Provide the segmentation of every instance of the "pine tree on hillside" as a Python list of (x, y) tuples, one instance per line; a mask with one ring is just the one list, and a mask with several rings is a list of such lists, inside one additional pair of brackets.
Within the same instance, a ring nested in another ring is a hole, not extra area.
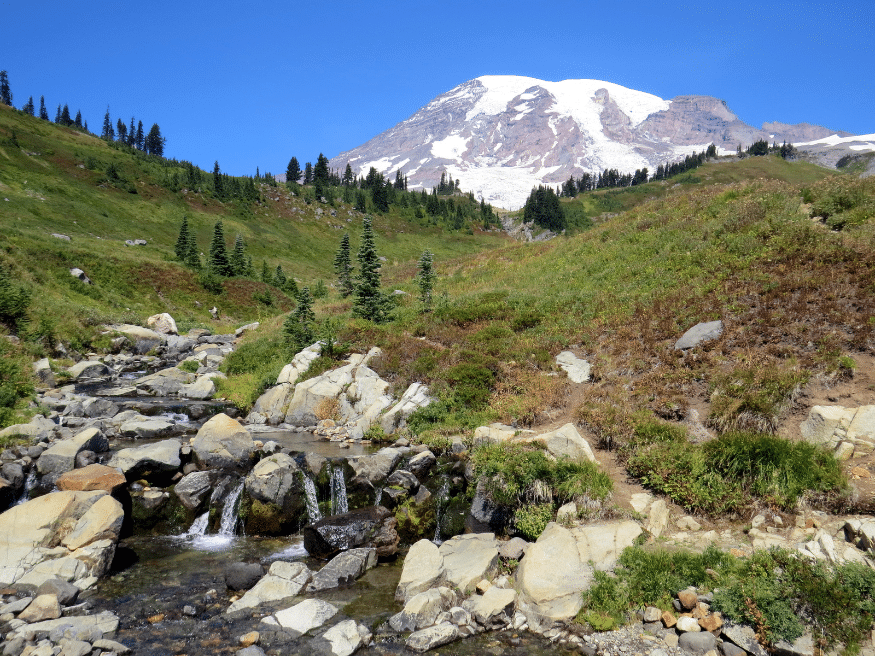
[(324, 186), (328, 186), (330, 183), (330, 172), (328, 164), (328, 159), (321, 152), (317, 158), (317, 162), (313, 170), (313, 180), (314, 184), (320, 183)]
[(261, 274), (261, 281), (266, 284), (272, 284), (272, 277), (270, 273), (269, 268), (266, 261), (263, 259)]
[(138, 150), (144, 150), (144, 140), (145, 140), (142, 121), (138, 121), (138, 123), (135, 142), (134, 145)]
[(236, 236), (234, 249), (230, 257), (230, 265), (234, 276), (242, 276), (246, 275), (247, 267), (247, 263), (245, 251), (245, 245), (242, 236), (238, 235)]
[(311, 344), (314, 340), (312, 325), (315, 320), (315, 315), (312, 309), (312, 298), (308, 287), (304, 287), (296, 297), (297, 305), (294, 311), (290, 313), (283, 326), (283, 331), (287, 342), (295, 353), (299, 352)]
[(296, 183), (300, 180), (302, 173), (299, 163), (296, 157), (292, 157), (289, 162), (286, 173), (286, 179), (287, 183)]
[(8, 106), (12, 106), (13, 100), (13, 95), (10, 88), (7, 71), (3, 69), (0, 73), (0, 102)]
[(303, 184), (308, 185), (312, 184), (313, 178), (313, 168), (311, 163), (307, 162), (305, 165), (304, 174)]
[(23, 106), (22, 111), (31, 116), (35, 116), (35, 107), (32, 96), (30, 96), (27, 103)]
[(144, 141), (144, 148), (147, 153), (163, 157), (165, 142), (167, 141), (161, 135), (160, 128), (157, 123), (154, 123)]
[(223, 230), (223, 223), (220, 221), (215, 224), (213, 238), (211, 243), (209, 260), (210, 268), (214, 274), (225, 277), (230, 277), (232, 273), (228, 256)]
[(80, 110), (77, 110), (76, 116), (74, 121), (74, 125), (78, 128), (84, 128), (83, 124), (81, 112)]
[(64, 104), (61, 112), (60, 123), (65, 126), (70, 126), (73, 122), (70, 116), (69, 108), (67, 104)]
[(132, 116), (129, 126), (127, 130), (127, 145), (133, 147), (136, 141), (136, 131), (135, 120)]
[[(389, 211), (389, 201), (388, 190), (386, 184), (376, 184), (372, 190), (371, 199), (375, 210), (381, 213), (385, 213)], [(388, 183), (390, 190), (391, 188), (391, 183)]]
[(346, 166), (341, 182), (342, 185), (347, 188), (353, 185), (354, 181), (354, 175), (350, 164), (347, 162)]
[(61, 105), (59, 104), (57, 108), (55, 117), (54, 122), (54, 123), (59, 124), (61, 123)]
[(45, 120), (49, 120), (49, 118), (45, 104), (44, 96), (41, 96), (40, 103), (40, 111), (39, 115), (40, 119)]
[(103, 127), (101, 135), (102, 138), (108, 141), (114, 140), (114, 132), (111, 121), (110, 117), (109, 106), (107, 106), (107, 110), (104, 117), (103, 123)]
[(175, 254), (179, 260), (185, 260), (189, 242), (190, 234), (187, 217), (183, 216), (183, 218), (178, 237), (175, 246)]
[(117, 136), (117, 140), (121, 143), (127, 143), (127, 127), (125, 123), (119, 118), (116, 124)]
[(387, 321), (389, 317), (389, 309), (388, 300), (381, 292), (380, 262), (376, 250), (371, 217), (365, 216), (363, 223), (363, 230), (360, 247), (357, 256), (359, 267), (359, 273), (356, 279), (355, 297), (352, 310), (353, 315), (379, 323)]
[(287, 283), (287, 278), (281, 266), (282, 265), (277, 265), (272, 281), (272, 285), (279, 289), (284, 289)]
[(433, 288), (436, 275), (433, 268), (433, 255), (429, 250), (425, 250), (421, 256), (418, 265), (418, 272), (417, 277), (420, 294), (419, 298), (426, 311), (431, 310)]
[(345, 298), (351, 295), (354, 290), (354, 286), (352, 278), (352, 272), (349, 234), (345, 233), (342, 238), (334, 262), (334, 270), (338, 277), (339, 289), (341, 296)]
[(193, 230), (189, 229), (184, 258), (185, 265), (195, 269), (200, 269), (202, 265), (200, 257), (200, 252), (197, 243), (196, 236)]
[(216, 160), (214, 165), (213, 174), (213, 181), (214, 193), (216, 197), (221, 200), (224, 198), (224, 181), (218, 161)]

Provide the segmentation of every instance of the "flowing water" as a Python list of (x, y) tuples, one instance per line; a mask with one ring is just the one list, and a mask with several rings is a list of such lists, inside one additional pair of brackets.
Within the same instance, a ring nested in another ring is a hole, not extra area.
[(310, 523), (314, 523), (322, 519), (318, 503), (318, 499), (316, 487), (314, 482), (303, 470), (300, 474), (303, 480), (308, 516)]
[(31, 491), (37, 486), (37, 469), (36, 464), (32, 465), (23, 485), (22, 491), (18, 498), (13, 505), (19, 505), (29, 500)]
[(230, 494), (223, 508), (220, 522), (219, 533), (220, 536), (231, 536), (235, 535), (235, 531), (238, 520), (238, 505), (239, 499), (244, 487), (244, 482), (242, 479), (237, 486)]
[(189, 537), (202, 536), (206, 534), (209, 521), (209, 510), (196, 518), (189, 529), (184, 535)]
[(349, 512), (347, 495), (344, 476), (343, 467), (338, 465), (331, 469), (331, 514), (335, 515)]
[(449, 478), (444, 476), (440, 487), (435, 496), (435, 514), (436, 524), (433, 542), (438, 545), (442, 544), (441, 533), (441, 520), (448, 499), (449, 489)]

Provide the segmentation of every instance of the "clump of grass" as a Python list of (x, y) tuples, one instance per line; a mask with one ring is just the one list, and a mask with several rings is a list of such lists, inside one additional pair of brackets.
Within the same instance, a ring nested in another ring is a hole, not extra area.
[(711, 400), (711, 410), (707, 422), (719, 431), (743, 430), (774, 433), (777, 429), (780, 416), (785, 412), (809, 377), (808, 372), (776, 365), (742, 365), (725, 374), (718, 376), (712, 385)]
[(200, 367), (199, 363), (195, 360), (186, 360), (178, 364), (178, 368), (186, 372), (191, 373), (196, 373)]
[(13, 424), (17, 415), (17, 411), (22, 409), (23, 402), (34, 393), (34, 386), (29, 359), (23, 350), (0, 337), (0, 428)]
[(767, 434), (731, 433), (702, 445), (690, 444), (672, 428), (659, 429), (645, 425), (635, 441), (627, 463), (629, 473), (689, 510), (714, 516), (726, 513), (738, 513), (757, 504), (765, 504), (787, 510), (792, 509), (800, 498), (807, 494), (823, 497), (842, 495), (846, 485), (840, 466), (833, 456), (822, 449), (803, 442), (798, 443)]

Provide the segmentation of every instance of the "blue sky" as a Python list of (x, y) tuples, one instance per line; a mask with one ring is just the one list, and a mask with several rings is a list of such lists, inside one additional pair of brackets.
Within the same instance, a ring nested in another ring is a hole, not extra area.
[(157, 121), (167, 141), (165, 154), (210, 169), (216, 159), (227, 173), (283, 172), (291, 156), (314, 163), (320, 151), (330, 157), (361, 144), (409, 116), (437, 95), (485, 73), (523, 75), (555, 81), (580, 77), (605, 80), (667, 98), (687, 94), (717, 95), (744, 121), (759, 127), (764, 121), (809, 122), (855, 133), (875, 133), (875, 16), (871, 0), (816, 2), (628, 0), (624, 2), (488, 0), (372, 3), (335, 1), (279, 2), (264, 0), (250, 3), (209, 1), (131, 3), (0, 0), (0, 69), (7, 69), (16, 107), (44, 95), (51, 118), (59, 103), (81, 110), (92, 131), (99, 131), (107, 104), (113, 120), (137, 117), (148, 127)]

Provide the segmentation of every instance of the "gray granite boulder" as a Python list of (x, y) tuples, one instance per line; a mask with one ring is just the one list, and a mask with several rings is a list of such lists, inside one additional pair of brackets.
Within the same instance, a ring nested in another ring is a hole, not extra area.
[(59, 441), (44, 451), (37, 461), (37, 467), (40, 474), (58, 475), (74, 469), (77, 454), (86, 450), (101, 453), (107, 451), (109, 447), (108, 441), (101, 431), (94, 426), (77, 433), (74, 437)]
[(236, 420), (223, 413), (214, 416), (201, 427), (196, 436), (191, 442), (191, 446), (198, 460), (207, 467), (214, 468), (235, 468), (247, 466), (254, 451), (254, 443), (248, 431)]
[(108, 464), (109, 467), (119, 468), (129, 480), (134, 480), (147, 472), (162, 474), (174, 472), (179, 469), (181, 462), (180, 456), (181, 442), (177, 439), (168, 439), (156, 443), (135, 447), (123, 449), (114, 454)]
[(368, 570), (376, 566), (377, 562), (376, 550), (372, 548), (360, 548), (346, 551), (337, 555), (318, 572), (314, 574), (311, 581), (305, 589), (309, 592), (317, 592), (351, 584), (360, 577)]
[(694, 348), (704, 342), (716, 339), (722, 335), (724, 328), (722, 320), (700, 323), (687, 330), (681, 338), (677, 340), (674, 346), (674, 350), (686, 350)]

